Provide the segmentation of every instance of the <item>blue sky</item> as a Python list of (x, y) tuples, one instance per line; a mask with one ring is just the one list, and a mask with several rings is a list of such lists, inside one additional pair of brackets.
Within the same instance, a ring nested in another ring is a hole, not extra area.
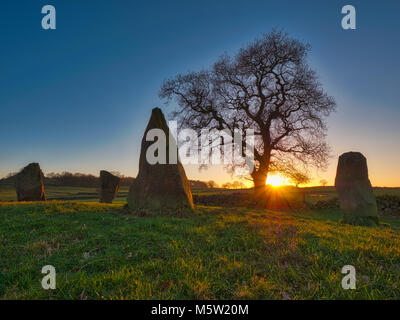
[[(400, 186), (400, 131), (399, 127), (400, 113), (399, 93), (400, 55), (400, 3), (396, 1), (337, 1), (333, 0), (241, 1), (198, 1), (56, 0), (36, 1), (3, 0), (0, 16), (0, 149), (0, 177), (33, 161), (39, 162), (45, 172), (71, 171), (97, 173), (101, 169), (113, 170), (135, 176), (137, 172), (141, 138), (152, 108), (158, 105), (168, 114), (174, 106), (166, 108), (157, 96), (163, 80), (179, 73), (208, 67), (220, 55), (226, 52), (232, 54), (248, 42), (275, 27), (284, 29), (291, 36), (312, 44), (309, 63), (317, 72), (327, 92), (335, 98), (338, 104), (337, 112), (330, 117), (328, 139), (333, 149), (333, 157), (328, 171), (315, 174), (315, 182), (325, 177), (332, 184), (338, 155), (349, 150), (360, 151), (367, 156), (373, 185)], [(226, 182), (230, 177), (216, 167), (201, 173), (193, 167), (186, 167), (189, 178)], [(357, 15), (357, 30), (343, 30), (341, 26), (341, 7), (347, 4), (355, 5)], [(47, 4), (55, 6), (57, 13), (57, 30), (46, 30), (41, 29), (41, 7)]]

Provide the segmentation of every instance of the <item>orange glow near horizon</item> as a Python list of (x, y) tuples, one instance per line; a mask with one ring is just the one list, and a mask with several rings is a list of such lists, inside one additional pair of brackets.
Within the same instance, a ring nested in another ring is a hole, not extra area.
[(277, 174), (269, 174), (266, 181), (266, 185), (270, 185), (276, 187), (277, 187), (290, 184), (287, 178)]

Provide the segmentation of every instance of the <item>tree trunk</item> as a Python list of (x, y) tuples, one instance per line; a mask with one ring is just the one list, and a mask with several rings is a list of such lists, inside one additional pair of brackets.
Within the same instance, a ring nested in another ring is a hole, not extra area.
[[(256, 197), (261, 194), (265, 192), (266, 185), (266, 181), (268, 176), (270, 160), (271, 151), (269, 150), (270, 151), (265, 151), (264, 155), (259, 159), (260, 165), (257, 171), (255, 168), (254, 170), (251, 176), (252, 176), (253, 181), (254, 185), (254, 194)], [(269, 144), (269, 135), (268, 138), (264, 138), (264, 146)]]
[(266, 178), (267, 180), (268, 173), (258, 173), (254, 175), (253, 178), (254, 187), (256, 188), (265, 187), (266, 183)]
[(267, 177), (268, 175), (268, 171), (264, 170), (259, 170), (255, 172), (253, 172), (252, 177), (254, 185), (254, 195), (257, 196), (261, 194), (265, 191)]

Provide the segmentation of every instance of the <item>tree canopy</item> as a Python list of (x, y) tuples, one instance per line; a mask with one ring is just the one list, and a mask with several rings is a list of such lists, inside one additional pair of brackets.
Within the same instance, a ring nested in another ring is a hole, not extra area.
[(236, 129), (244, 131), (249, 128), (255, 129), (254, 169), (250, 176), (256, 187), (264, 186), (269, 172), (302, 172), (311, 166), (325, 169), (330, 151), (325, 139), (327, 130), (326, 119), (335, 108), (335, 100), (326, 94), (315, 72), (309, 66), (306, 59), (310, 46), (290, 37), (285, 33), (275, 30), (250, 43), (239, 51), (235, 56), (223, 55), (208, 69), (179, 75), (164, 82), (160, 90), (160, 97), (168, 103), (173, 99), (177, 104), (177, 108), (172, 115), (183, 126), (199, 131), (204, 128), (222, 130), (227, 129), (232, 132)]

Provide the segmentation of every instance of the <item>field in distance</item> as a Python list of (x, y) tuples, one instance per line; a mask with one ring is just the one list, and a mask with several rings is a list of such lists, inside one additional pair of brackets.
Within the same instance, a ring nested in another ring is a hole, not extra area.
[[(49, 186), (45, 186), (45, 191), (48, 200), (81, 201), (88, 202), (99, 202), (99, 189), (94, 187), (78, 187), (56, 186), (51, 185)], [(289, 193), (293, 194), (297, 197), (302, 197), (302, 193), (305, 192), (305, 200), (309, 203), (315, 203), (318, 201), (325, 201), (337, 197), (336, 191), (334, 187), (307, 187), (298, 189), (290, 187), (285, 190)], [(252, 191), (247, 189), (242, 190), (222, 189), (193, 189), (192, 194), (200, 196), (236, 193), (247, 193)], [(15, 186), (11, 183), (4, 184), (0, 183), (0, 201), (17, 201)], [(376, 196), (389, 195), (400, 196), (400, 188), (387, 188), (375, 187), (374, 192)], [(126, 203), (129, 187), (123, 185), (120, 189), (114, 201), (116, 203)]]

